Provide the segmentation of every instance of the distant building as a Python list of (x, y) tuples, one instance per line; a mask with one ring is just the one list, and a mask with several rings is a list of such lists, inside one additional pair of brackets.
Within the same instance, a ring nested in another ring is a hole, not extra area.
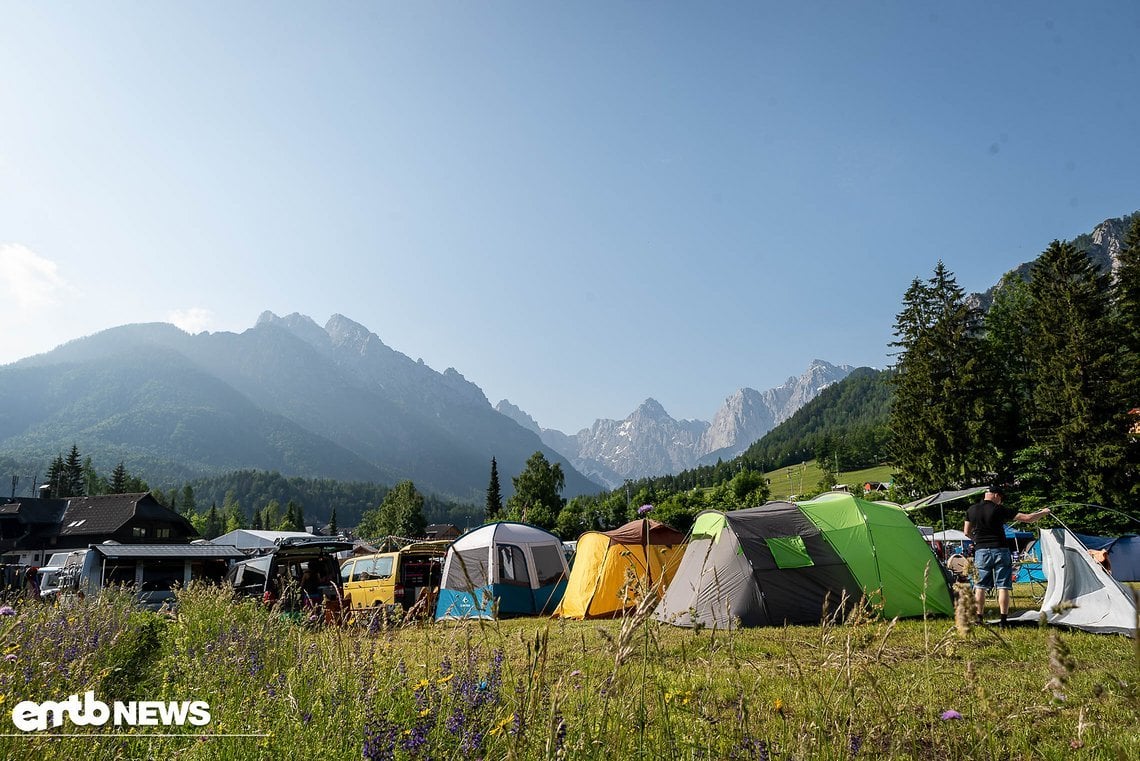
[(315, 536), (313, 533), (292, 531), (277, 531), (242, 529), (238, 529), (222, 535), (210, 541), (214, 544), (221, 545), (232, 545), (244, 551), (257, 551), (274, 548), (280, 539), (296, 537), (311, 538)]
[(442, 540), (455, 539), (460, 536), (460, 530), (452, 524), (429, 524), (425, 530), (425, 535), (428, 540)]
[(198, 532), (184, 516), (163, 506), (148, 493), (134, 493), (55, 499), (22, 497), (12, 499), (0, 505), (0, 551), (5, 562), (24, 565), (41, 565), (52, 552), (85, 548), (90, 545), (110, 541), (125, 544), (170, 544), (187, 543), (198, 536)]

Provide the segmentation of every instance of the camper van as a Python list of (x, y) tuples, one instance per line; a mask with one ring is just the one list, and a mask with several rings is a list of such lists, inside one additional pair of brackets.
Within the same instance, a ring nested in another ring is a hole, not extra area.
[(365, 555), (345, 560), (341, 565), (340, 576), (346, 603), (353, 610), (399, 605), (406, 611), (411, 608), (426, 590), (430, 595), (439, 586), (443, 561), (451, 540), (437, 540), (412, 543), (398, 551)]
[(242, 551), (230, 545), (194, 544), (125, 544), (103, 543), (70, 554), (60, 573), (59, 587), (62, 593), (72, 592), (92, 596), (104, 588), (123, 587), (135, 590), (137, 600), (142, 607), (152, 610), (173, 606), (177, 589), (195, 581), (222, 581), (231, 562), (246, 557)]
[(239, 595), (256, 597), (267, 603), (281, 603), (285, 608), (296, 607), (287, 599), (291, 591), (298, 590), (304, 585), (307, 571), (315, 570), (323, 596), (339, 599), (339, 590), (335, 587), (338, 580), (339, 565), (335, 555), (352, 550), (353, 542), (342, 538), (322, 537), (286, 537), (278, 540), (274, 547), (260, 555), (237, 562), (228, 570), (227, 579)]

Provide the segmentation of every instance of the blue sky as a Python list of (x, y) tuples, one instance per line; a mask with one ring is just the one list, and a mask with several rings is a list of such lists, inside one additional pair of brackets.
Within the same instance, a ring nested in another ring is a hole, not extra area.
[(675, 417), (708, 419), (737, 387), (771, 388), (817, 359), (884, 367), (902, 292), (943, 259), (966, 290), (983, 290), (1048, 245), (1140, 208), (1140, 105), (1136, 98), (1140, 5), (1134, 2), (448, 3), (127, 2), (33, 3), (0, 0), (0, 352), (0, 365), (114, 325), (169, 321), (191, 330), (247, 330), (263, 310), (306, 313), (321, 324), (338, 312), (368, 327), (390, 346), (441, 371), (454, 366), (495, 401), (507, 397), (546, 426), (573, 432), (601, 417), (622, 418), (652, 395)]

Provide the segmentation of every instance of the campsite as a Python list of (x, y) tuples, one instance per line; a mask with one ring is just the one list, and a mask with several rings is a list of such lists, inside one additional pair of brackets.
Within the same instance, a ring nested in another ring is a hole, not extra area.
[(568, 564), (558, 537), (525, 524), (498, 521), (471, 531), (450, 545), (434, 616), (414, 621), (358, 616), (345, 624), (296, 614), (255, 595), (235, 596), (232, 588), (195, 582), (177, 592), (177, 612), (157, 613), (141, 609), (129, 589), (0, 608), (5, 661), (0, 668), (0, 698), (6, 709), (88, 693), (117, 704), (201, 701), (208, 706), (209, 726), (121, 727), (112, 732), (65, 724), (71, 731), (0, 736), (3, 757), (240, 759), (296, 757), (297, 749), (326, 758), (608, 758), (804, 759), (825, 758), (1132, 758), (1140, 755), (1140, 654), (1135, 633), (1135, 584), (1118, 582), (1093, 560), (1075, 535), (1060, 526), (1040, 531), (1041, 567), (1054, 582), (1042, 602), (1027, 584), (1015, 584), (1014, 607), (1024, 623), (1009, 628), (974, 624), (963, 585), (950, 588), (921, 534), (902, 508), (834, 493), (801, 503), (777, 502), (737, 511), (702, 513), (687, 537), (646, 518), (577, 541), (581, 557)]

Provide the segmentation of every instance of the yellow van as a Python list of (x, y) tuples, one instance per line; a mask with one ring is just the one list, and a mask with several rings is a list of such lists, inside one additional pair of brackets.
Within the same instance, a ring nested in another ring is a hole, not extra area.
[(440, 583), (443, 560), (451, 542), (446, 540), (413, 542), (398, 551), (359, 556), (342, 561), (340, 576), (346, 605), (354, 611), (399, 605), (407, 612), (424, 595), (432, 601)]

